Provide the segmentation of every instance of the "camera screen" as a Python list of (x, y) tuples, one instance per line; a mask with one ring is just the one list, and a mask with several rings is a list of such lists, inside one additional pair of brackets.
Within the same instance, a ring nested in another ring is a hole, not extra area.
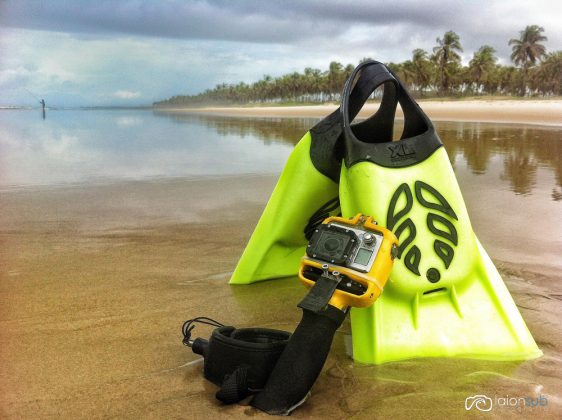
[(354, 260), (354, 263), (359, 264), (365, 266), (367, 266), (373, 253), (373, 251), (365, 248), (360, 248), (358, 251), (356, 256)]

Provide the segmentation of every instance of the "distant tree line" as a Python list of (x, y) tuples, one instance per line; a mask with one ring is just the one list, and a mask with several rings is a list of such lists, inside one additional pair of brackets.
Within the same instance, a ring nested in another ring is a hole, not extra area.
[[(531, 96), (553, 96), (562, 95), (562, 50), (548, 53), (542, 42), (547, 40), (542, 27), (531, 25), (520, 32), (519, 38), (510, 39), (508, 43), (512, 48), (511, 59), (515, 66), (498, 65), (494, 47), (485, 44), (474, 54), (467, 67), (462, 65), (459, 53), (463, 51), (459, 36), (453, 31), (446, 32), (442, 38), (438, 38), (431, 54), (422, 49), (415, 49), (410, 60), (400, 63), (387, 63), (417, 97), (493, 95)], [(343, 85), (355, 66), (351, 64), (344, 66), (337, 62), (331, 62), (327, 71), (307, 67), (303, 73), (296, 72), (275, 78), (267, 75), (255, 83), (221, 84), (196, 95), (180, 95), (152, 104), (156, 107), (183, 107), (209, 105), (236, 105), (254, 103), (320, 103), (338, 100)]]

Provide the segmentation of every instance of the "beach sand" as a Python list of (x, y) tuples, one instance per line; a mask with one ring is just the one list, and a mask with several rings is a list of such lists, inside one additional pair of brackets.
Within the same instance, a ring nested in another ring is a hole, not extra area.
[[(426, 101), (420, 100), (419, 104), (431, 119), (443, 121), (469, 121), (492, 122), (562, 126), (562, 100), (470, 100), (448, 101)], [(165, 109), (170, 112), (212, 114), (228, 116), (261, 117), (324, 117), (338, 107), (334, 105), (318, 105), (314, 106), (262, 107), (216, 107), (180, 109)], [(377, 103), (365, 104), (358, 117), (369, 117), (379, 108)], [(401, 117), (402, 113), (399, 108), (397, 116)]]
[[(237, 177), (128, 182), (103, 185), (31, 188), (0, 193), (0, 418), (218, 418), (269, 417), (245, 405), (222, 406), (214, 397), (216, 387), (203, 379), (201, 359), (181, 344), (180, 327), (185, 319), (204, 315), (238, 326), (261, 326), (293, 330), (301, 317), (296, 305), (305, 291), (294, 278), (233, 287), (226, 284), (275, 183), (275, 176)], [(351, 328), (347, 321), (336, 335), (332, 351), (309, 401), (294, 413), (292, 418), (458, 418), (466, 416), (464, 399), (475, 394), (526, 397), (546, 396), (549, 406), (498, 408), (488, 415), (497, 418), (559, 418), (562, 414), (562, 280), (559, 268), (547, 265), (527, 265), (519, 257), (501, 259), (495, 261), (544, 356), (529, 362), (493, 362), (453, 359), (415, 360), (378, 366), (355, 365), (345, 351)], [(194, 336), (209, 335), (209, 328), (196, 327)]]

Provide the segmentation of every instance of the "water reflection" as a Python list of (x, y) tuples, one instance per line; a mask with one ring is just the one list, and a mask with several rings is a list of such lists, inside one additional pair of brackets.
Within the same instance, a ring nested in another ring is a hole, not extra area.
[[(317, 122), (319, 118), (251, 118), (140, 111), (66, 111), (52, 112), (49, 118), (39, 124), (30, 111), (1, 111), (0, 116), (0, 148), (1, 172), (0, 185), (72, 182), (85, 182), (107, 178), (118, 179), (254, 173), (279, 173), (292, 149), (305, 132)], [(550, 200), (562, 202), (562, 129), (549, 127), (463, 122), (437, 122), (436, 126), (456, 171), (466, 171), (472, 175), (471, 182), (499, 185), (504, 184), (514, 194), (526, 196), (547, 185)], [(396, 131), (398, 137), (402, 129), (402, 123), (398, 121)]]
[[(488, 172), (490, 162), (495, 158), (503, 159), (503, 171), (499, 179), (509, 182), (511, 191), (517, 194), (530, 195), (537, 181), (537, 170), (538, 166), (550, 169), (555, 175), (555, 183), (552, 187), (552, 199), (557, 201), (562, 199), (562, 130), (556, 128), (484, 123), (454, 122), (437, 122), (436, 127), (454, 166), (458, 160), (464, 161), (473, 175), (482, 175)], [(195, 115), (175, 113), (155, 112), (156, 116), (167, 118), (177, 123), (202, 124), (215, 130), (220, 135), (253, 136), (262, 140), (264, 144), (282, 142), (292, 145), (296, 144), (304, 132), (314, 125), (319, 120), (315, 118), (257, 118), (225, 117), (213, 115)], [(395, 129), (398, 137), (404, 125), (399, 121)]]
[(503, 163), (503, 171), (499, 179), (509, 181), (511, 190), (517, 194), (528, 195), (532, 193), (537, 181), (537, 171), (539, 167), (546, 168), (554, 174), (553, 199), (555, 194), (562, 186), (562, 130), (555, 128), (476, 123), (437, 123), (437, 129), (453, 162), (458, 158), (464, 160), (473, 174), (478, 175), (488, 172), (490, 164), (494, 159), (501, 159)]
[(320, 120), (316, 118), (258, 118), (236, 117), (226, 117), (214, 115), (189, 114), (178, 112), (153, 111), (154, 115), (161, 118), (165, 118), (179, 124), (200, 124), (216, 131), (216, 133), (222, 136), (230, 136), (234, 135), (243, 138), (250, 136), (258, 138), (266, 145), (278, 142), (295, 145), (307, 130)]
[(37, 121), (35, 111), (0, 111), (0, 186), (50, 185), (153, 178), (272, 173), (280, 172), (293, 146), (280, 141), (271, 141), (268, 147), (264, 147), (261, 132), (257, 134), (247, 131), (233, 130), (226, 122), (217, 136), (217, 126), (196, 120), (180, 125), (170, 123), (170, 119), (155, 118), (151, 111), (51, 111), (48, 119)]
[[(491, 157), (492, 152), (488, 145), (490, 141), (490, 136), (485, 134), (478, 122), (467, 126), (462, 124), (456, 127), (439, 126), (438, 129), (440, 135), (452, 160), (454, 160), (458, 153), (462, 153), (468, 166), (474, 174), (478, 175), (486, 172), (488, 163)], [(492, 128), (492, 135), (496, 135), (497, 128)]]
[(501, 178), (510, 180), (513, 192), (520, 194), (530, 194), (536, 182), (536, 175), (537, 165), (533, 158), (523, 152), (519, 146), (514, 152), (508, 154), (504, 160), (504, 171)]

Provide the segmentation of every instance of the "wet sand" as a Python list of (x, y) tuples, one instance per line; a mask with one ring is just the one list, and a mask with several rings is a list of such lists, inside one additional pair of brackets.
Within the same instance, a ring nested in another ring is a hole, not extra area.
[[(420, 100), (419, 104), (431, 119), (443, 121), (472, 121), (562, 126), (562, 100), (473, 100), (451, 101), (426, 101)], [(217, 107), (182, 109), (165, 109), (168, 112), (212, 114), (227, 116), (262, 117), (323, 117), (338, 108), (334, 105), (319, 105), (315, 106), (260, 107)], [(359, 117), (367, 117), (376, 111), (378, 104), (369, 103), (359, 112)], [(402, 116), (400, 108), (397, 115)]]
[[(180, 324), (187, 318), (204, 315), (238, 326), (263, 326), (293, 330), (300, 317), (295, 305), (305, 292), (294, 278), (232, 288), (226, 283), (275, 183), (275, 176), (237, 177), (132, 182), (93, 186), (30, 188), (0, 193), (0, 418), (201, 418), (266, 416), (245, 405), (222, 406), (214, 397), (216, 387), (203, 379), (200, 359), (181, 344)], [(355, 365), (345, 352), (351, 329), (347, 321), (336, 335), (333, 350), (308, 402), (293, 414), (293, 418), (466, 418), (464, 400), (474, 394), (548, 398), (548, 407), (498, 408), (487, 414), (494, 418), (558, 418), (562, 415), (562, 305), (562, 277), (557, 265), (527, 265), (518, 256), (495, 261), (544, 355), (541, 359), (522, 363), (447, 359), (417, 360), (374, 366)], [(195, 335), (206, 335), (210, 330), (197, 326)]]

